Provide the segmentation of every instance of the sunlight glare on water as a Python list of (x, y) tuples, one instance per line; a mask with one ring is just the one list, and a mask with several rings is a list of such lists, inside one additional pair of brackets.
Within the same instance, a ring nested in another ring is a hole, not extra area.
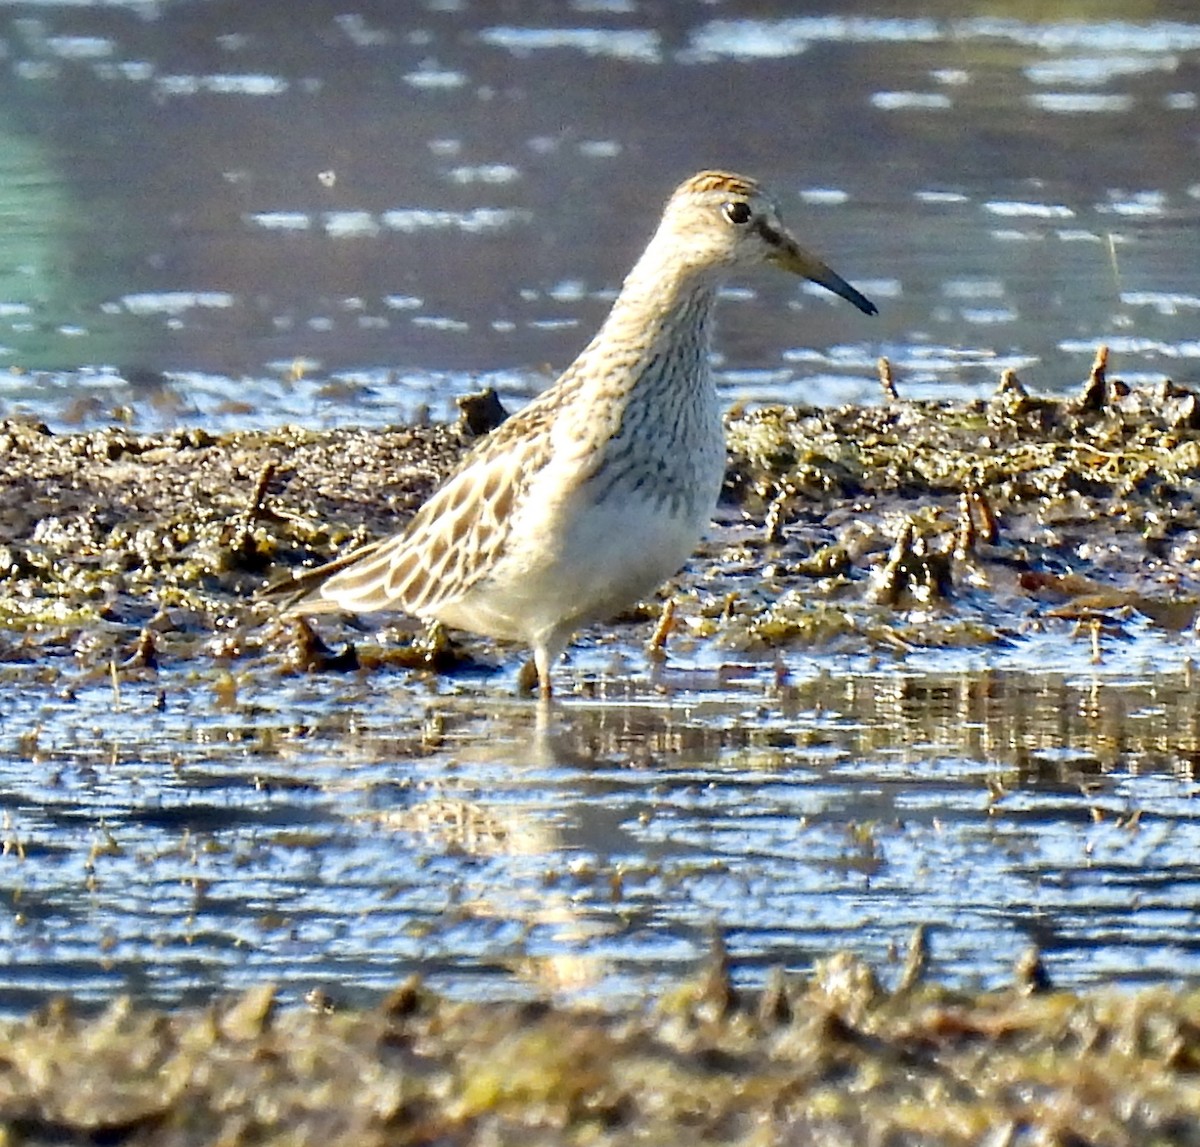
[[(1098, 342), (1120, 345), (1126, 378), (1197, 380), (1191, 310), (1136, 302), (1194, 295), (1187, 247), (1177, 237), (1200, 213), (1189, 143), (1200, 28), (1185, 5), (1164, 3), (1090, 22), (1050, 6), (1039, 19), (987, 9), (898, 17), (860, 3), (828, 16), (726, 2), (718, 12), (682, 8), (659, 26), (644, 4), (572, 8), (553, 21), (497, 22), (487, 4), (415, 6), (405, 17), (377, 4), (332, 17), (318, 6), (274, 21), (272, 3), (229, 12), (196, 3), (25, 5), (0, 19), (5, 115), (0, 125), (0, 162), (8, 171), (10, 274), (0, 278), (0, 360), (15, 372), (0, 385), (0, 410), (28, 413), (65, 428), (120, 419), (141, 427), (395, 422), (429, 407), (440, 417), (478, 377), (501, 376), (510, 403), (524, 402), (582, 347), (650, 231), (662, 198), (689, 171), (716, 164), (749, 170), (774, 186), (799, 233), (882, 305), (869, 324), (842, 303), (765, 276), (740, 284), (745, 305), (725, 305), (718, 346), (729, 400), (875, 401), (874, 360), (888, 354), (909, 397), (985, 395), (1012, 364), (1032, 387), (1061, 392), (1078, 386)], [(369, 373), (379, 389), (341, 391), (334, 407), (321, 400), (325, 385)], [(947, 286), (973, 280), (995, 285), (985, 301), (953, 295)], [(757, 132), (745, 132), (737, 107), (754, 107)], [(588, 285), (574, 298), (553, 292), (564, 280)], [(404, 379), (427, 378), (433, 390), (416, 396)], [(162, 379), (159, 402), (139, 382)]]
[[(436, 696), (403, 682), (301, 681), (245, 691), (231, 710), (192, 697), (154, 708), (154, 689), (127, 688), (116, 713), (104, 688), (82, 688), (68, 704), (8, 713), (0, 779), (4, 794), (4, 882), (11, 910), (0, 925), (8, 959), (0, 999), (8, 1011), (65, 986), (92, 999), (120, 989), (171, 1001), (272, 979), (294, 1000), (316, 985), (338, 998), (364, 999), (420, 967), (435, 984), (458, 994), (562, 990), (629, 999), (656, 990), (697, 966), (714, 926), (723, 928), (741, 979), (758, 983), (774, 963), (799, 968), (848, 943), (885, 971), (915, 925), (931, 924), (938, 968), (954, 981), (1001, 982), (1025, 945), (1038, 942), (1056, 979), (1076, 984), (1196, 975), (1200, 953), (1188, 937), (1200, 873), (1194, 816), (1200, 712), (1184, 675), (1123, 684), (999, 672), (938, 677), (900, 673), (800, 679), (780, 691), (746, 679), (737, 689), (690, 691), (674, 700), (622, 690), (610, 699), (565, 701), (543, 726), (528, 704), (490, 700), (485, 714), (471, 686)], [(367, 698), (381, 687), (391, 694), (386, 718)]]

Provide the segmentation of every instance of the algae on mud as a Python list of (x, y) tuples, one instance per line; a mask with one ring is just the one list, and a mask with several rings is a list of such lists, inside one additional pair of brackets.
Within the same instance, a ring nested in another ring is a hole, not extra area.
[(610, 1011), (536, 1003), (461, 1003), (439, 998), (411, 979), (369, 1012), (341, 1012), (319, 995), (305, 1008), (276, 1009), (269, 985), (205, 1008), (163, 1013), (118, 1000), (91, 1018), (55, 1002), (30, 1018), (0, 1025), (6, 1053), (0, 1066), (0, 1126), (11, 1143), (244, 1144), (268, 1142), (346, 1144), (664, 1144), (887, 1144), (896, 1147), (1021, 1144), (1103, 1144), (1113, 1147), (1200, 1143), (1200, 998), (1152, 989), (1133, 994), (1098, 992), (1083, 997), (1052, 989), (1033, 960), (1021, 964), (1011, 988), (971, 996), (923, 981), (923, 949), (917, 936), (906, 974), (894, 990), (884, 990), (869, 967), (849, 955), (821, 962), (807, 981), (774, 975), (762, 993), (739, 993), (730, 985), (719, 941), (707, 973), (646, 1008)]
[[(727, 649), (823, 646), (893, 655), (924, 646), (983, 647), (1033, 629), (1086, 623), (1118, 635), (1135, 612), (1172, 631), (1192, 625), (1200, 599), (1200, 498), (1200, 402), (1192, 391), (1169, 384), (1136, 391), (1109, 377), (1104, 353), (1076, 399), (1034, 398), (1008, 373), (991, 401), (960, 404), (891, 400), (877, 407), (828, 410), (779, 406), (733, 413), (728, 420), (730, 456), (718, 530), (664, 593), (675, 598), (674, 630), (694, 644), (715, 641)], [(7, 473), (0, 491), (0, 622), (11, 634), (7, 656), (42, 660), (68, 649), (81, 664), (101, 670), (126, 661), (151, 631), (155, 657), (220, 662), (262, 658), (285, 669), (351, 668), (380, 663), (452, 668), (468, 655), (444, 643), (333, 655), (301, 627), (281, 627), (257, 593), (273, 576), (321, 562), (400, 525), (457, 460), (473, 436), (469, 404), (460, 425), (317, 432), (288, 427), (273, 431), (136, 435), (123, 430), (55, 436), (39, 425), (8, 421), (0, 433)], [(658, 614), (657, 607), (629, 614), (643, 622)]]
[[(57, 1004), (1, 1027), (7, 1051), (0, 1066), (0, 1119), (11, 1142), (199, 1142), (204, 1141), (457, 1142), (1198, 1143), (1199, 1008), (1193, 991), (1057, 993), (1029, 973), (1016, 988), (981, 994), (943, 990), (912, 977), (890, 993), (852, 956), (827, 961), (808, 982), (774, 979), (760, 997), (739, 996), (718, 968), (701, 988), (682, 987), (652, 1011), (450, 1002), (409, 985), (375, 1011), (273, 1010), (270, 988), (255, 989), (235, 1003), (163, 1013), (117, 1003), (90, 1019)], [(667, 593), (674, 615), (648, 607), (631, 622), (640, 639), (660, 620), (668, 655), (687, 642), (729, 649), (820, 646), (900, 655), (919, 646), (1013, 641), (1030, 629), (1083, 627), (1088, 641), (1132, 629), (1134, 617), (1177, 630), (1195, 623), (1200, 443), (1195, 395), (1170, 386), (1131, 392), (1106, 378), (1102, 362), (1078, 400), (1034, 400), (1008, 378), (992, 402), (961, 405), (893, 401), (874, 409), (763, 409), (730, 417), (730, 469), (720, 530)], [(60, 690), (87, 676), (153, 680), (158, 665), (186, 663), (219, 698), (236, 695), (231, 667), (293, 672), (415, 663), (460, 668), (462, 653), (441, 645), (389, 652), (362, 643), (360, 630), (284, 628), (255, 596), (265, 581), (397, 526), (469, 444), (468, 428), (137, 435), (125, 431), (57, 436), (30, 424), (6, 423), (0, 443), (8, 463), (0, 510), (6, 533), (0, 586), (1, 654), (33, 688)], [(359, 648), (337, 652), (332, 639), (350, 634)]]

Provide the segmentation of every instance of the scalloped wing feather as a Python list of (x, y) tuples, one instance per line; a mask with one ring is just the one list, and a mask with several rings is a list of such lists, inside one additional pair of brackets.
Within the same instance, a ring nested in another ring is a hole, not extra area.
[(462, 468), (431, 496), (402, 533), (383, 541), (358, 560), (337, 571), (295, 607), (324, 603), (350, 611), (400, 610), (418, 616), (434, 616), (442, 606), (461, 597), (490, 572), (504, 552), (511, 512), (530, 476), (544, 464), (550, 452), (548, 439), (543, 450), (526, 450), (520, 459), (489, 438), (469, 456)]
[(399, 534), (371, 543), (359, 551), (310, 572), (302, 580), (315, 588), (289, 607), (294, 612), (401, 610), (417, 616), (434, 616), (441, 607), (459, 598), (490, 573), (505, 550), (511, 516), (531, 478), (550, 461), (553, 446), (552, 429), (556, 416), (579, 392), (580, 382), (570, 367), (557, 381), (474, 446), (447, 480), (438, 488)]

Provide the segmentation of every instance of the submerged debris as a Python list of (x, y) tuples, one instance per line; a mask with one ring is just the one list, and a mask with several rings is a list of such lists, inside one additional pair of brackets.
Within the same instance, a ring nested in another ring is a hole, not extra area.
[(1018, 989), (1028, 993), (1039, 993), (1051, 991), (1053, 986), (1041, 957), (1040, 951), (1034, 946), (1024, 950), (1016, 962), (1014, 970), (1015, 980)]
[(460, 426), (472, 437), (483, 436), (503, 423), (508, 418), (508, 412), (503, 405), (496, 391), (490, 387), (485, 387), (482, 391), (457, 398), (456, 404), (460, 412)]
[(907, 596), (924, 605), (943, 601), (952, 595), (951, 553), (945, 552), (930, 552), (924, 538), (917, 534), (915, 524), (909, 520), (903, 526), (885, 563), (874, 571), (870, 598), (896, 607)]
[(349, 643), (341, 650), (335, 653), (319, 636), (308, 621), (301, 617), (288, 618), (286, 643), (283, 664), (285, 671), (303, 673), (337, 671), (353, 671), (359, 668), (358, 656), (354, 645)]
[(646, 652), (648, 657), (661, 661), (665, 660), (668, 640), (676, 625), (676, 602), (674, 597), (668, 597), (664, 602), (657, 622), (652, 633), (646, 643)]
[(890, 401), (898, 401), (900, 396), (897, 389), (891, 364), (887, 357), (881, 357), (878, 361), (877, 367), (879, 381), (885, 397)]
[(1079, 396), (1078, 403), (1081, 409), (1094, 412), (1103, 409), (1108, 397), (1107, 375), (1108, 355), (1108, 347), (1100, 347), (1093, 362), (1089, 376)]

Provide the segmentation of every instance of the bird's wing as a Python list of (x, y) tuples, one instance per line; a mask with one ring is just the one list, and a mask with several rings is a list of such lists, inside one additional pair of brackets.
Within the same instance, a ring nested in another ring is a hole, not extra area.
[(464, 465), (431, 496), (401, 533), (373, 544), (325, 567), (311, 574), (317, 586), (291, 608), (296, 610), (332, 608), (358, 612), (391, 609), (424, 616), (462, 595), (489, 573), (504, 550), (512, 511), (530, 475), (543, 466), (549, 455), (549, 440), (517, 452), (501, 449), (502, 443), (485, 442), (465, 460)]
[(551, 460), (554, 418), (575, 398), (581, 384), (571, 368), (553, 385), (477, 443), (399, 534), (370, 543), (319, 567), (265, 590), (269, 596), (290, 596), (286, 608), (291, 612), (399, 610), (417, 615), (428, 614), (465, 593), (490, 572), (505, 550), (510, 516), (531, 478)]

